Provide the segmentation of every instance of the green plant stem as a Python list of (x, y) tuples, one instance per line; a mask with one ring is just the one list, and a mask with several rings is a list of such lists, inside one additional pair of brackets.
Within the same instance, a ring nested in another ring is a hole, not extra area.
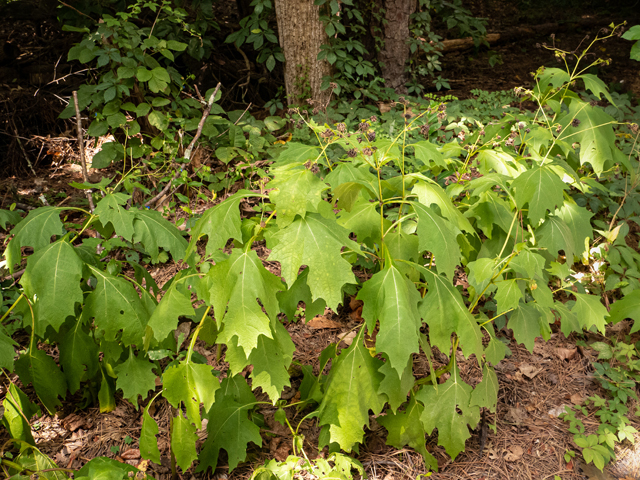
[(2, 323), (15, 307), (20, 300), (24, 297), (26, 298), (23, 292), (20, 295), (11, 306), (0, 319), (0, 324)]

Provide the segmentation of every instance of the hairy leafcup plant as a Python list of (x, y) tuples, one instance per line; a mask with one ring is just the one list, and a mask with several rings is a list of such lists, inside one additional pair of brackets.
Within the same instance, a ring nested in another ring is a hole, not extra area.
[[(10, 269), (21, 263), (23, 247), (30, 247), (20, 297), (11, 305), (31, 339), (14, 364), (14, 345), (6, 332), (0, 338), (1, 366), (18, 374), (23, 384), (32, 384), (46, 411), (54, 412), (66, 394), (85, 387), (94, 393), (102, 411), (113, 409), (116, 390), (136, 406), (156, 389), (156, 375), (162, 378), (161, 395), (172, 405), (171, 446), (176, 465), (184, 472), (197, 460), (198, 472), (217, 467), (223, 449), (231, 471), (245, 459), (249, 442), (262, 446), (257, 410), (264, 404), (301, 409), (321, 427), (319, 446), (352, 453), (363, 441), (371, 414), (388, 430), (388, 445), (414, 448), (434, 470), (438, 464), (426, 447), (426, 436), (437, 430), (437, 441), (453, 459), (462, 451), (484, 408), (495, 413), (499, 383), (494, 368), (508, 352), (494, 325), (511, 329), (514, 339), (532, 352), (537, 336), (548, 340), (554, 322), (565, 335), (587, 329), (603, 333), (607, 322), (631, 317), (640, 322), (637, 309), (619, 307), (609, 312), (601, 300), (604, 292), (596, 281), (586, 290), (578, 278), (581, 267), (595, 268), (593, 212), (576, 202), (611, 172), (637, 178), (637, 148), (625, 155), (617, 146), (612, 117), (571, 89), (580, 80), (596, 97), (610, 98), (605, 85), (596, 77), (578, 70), (540, 69), (532, 91), (518, 91), (539, 103), (534, 113), (510, 115), (489, 123), (447, 122), (446, 105), (410, 106), (402, 99), (403, 117), (391, 128), (374, 117), (360, 120), (356, 125), (320, 123), (300, 117), (314, 137), (306, 144), (290, 140), (270, 169), (271, 180), (264, 191), (240, 191), (204, 212), (189, 231), (189, 239), (156, 211), (124, 207), (130, 197), (116, 188), (103, 187), (104, 195), (93, 213), (85, 212), (81, 231), (75, 231), (59, 217), (78, 209), (51, 206), (33, 210), (15, 226), (4, 256)], [(330, 345), (321, 353), (319, 375), (303, 365), (299, 400), (292, 404), (279, 397), (289, 385), (295, 347), (284, 323), (295, 320), (302, 301), (308, 317), (344, 303), (347, 293), (363, 302), (362, 319), (350, 346)], [(158, 427), (145, 403), (140, 444), (142, 456), (159, 464)], [(164, 250), (182, 265), (177, 274), (159, 289), (149, 274), (144, 261), (156, 261)], [(218, 347), (229, 366), (222, 380), (194, 349), (197, 339)], [(280, 265), (281, 277), (267, 270), (253, 247), (264, 240), (270, 261)], [(59, 345), (59, 363), (38, 347), (40, 339)], [(614, 219), (601, 238), (611, 242), (624, 221)], [(424, 354), (430, 374), (416, 377), (413, 364)], [(10, 429), (12, 436), (31, 441), (20, 419)], [(292, 463), (267, 464), (264, 473), (296, 469)], [(240, 203), (252, 198), (255, 214), (241, 218)], [(467, 358), (476, 380), (463, 376), (458, 362)], [(442, 127), (454, 131), (449, 142), (433, 142)], [(207, 437), (199, 452), (195, 446), (205, 417)], [(446, 365), (435, 369), (434, 349), (447, 357)], [(81, 233), (89, 228), (98, 230), (103, 238), (86, 238)], [(341, 465), (354, 465), (334, 455)], [(308, 463), (309, 470), (326, 466)]]

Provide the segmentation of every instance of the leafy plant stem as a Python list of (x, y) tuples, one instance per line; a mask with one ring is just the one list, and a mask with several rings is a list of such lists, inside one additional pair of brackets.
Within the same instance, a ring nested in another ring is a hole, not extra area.
[(187, 364), (190, 363), (194, 347), (199, 333), (204, 323), (206, 317), (211, 309), (211, 304), (206, 309), (197, 327), (192, 336), (189, 346), (185, 361)]

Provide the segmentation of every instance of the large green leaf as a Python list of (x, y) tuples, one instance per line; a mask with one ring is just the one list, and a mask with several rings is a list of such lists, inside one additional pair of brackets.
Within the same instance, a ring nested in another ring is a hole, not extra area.
[(536, 232), (537, 239), (540, 246), (547, 249), (551, 253), (553, 257), (557, 257), (562, 249), (568, 261), (567, 263), (572, 264), (575, 253), (576, 240), (570, 227), (558, 216), (548, 216), (542, 225)]
[(31, 402), (25, 393), (17, 387), (14, 383), (10, 383), (8, 390), (2, 403), (4, 410), (1, 422), (9, 434), (10, 438), (20, 439), (30, 444), (35, 446), (35, 441), (31, 432), (31, 427), (28, 421), (36, 414), (40, 414), (41, 412), (37, 405)]
[(75, 304), (83, 302), (83, 296), (80, 284), (83, 263), (76, 253), (74, 249), (67, 241), (59, 240), (39, 250), (29, 257), (26, 269), (21, 281), (24, 287), (26, 296), (33, 302), (34, 298), (35, 333), (43, 338), (46, 328), (50, 326), (57, 332), (67, 317), (75, 315)]
[(274, 235), (273, 239), (278, 242), (272, 249), (269, 259), (279, 261), (282, 267), (282, 276), (290, 285), (296, 279), (301, 265), (309, 266), (308, 283), (314, 301), (319, 298), (323, 298), (329, 308), (336, 309), (338, 304), (343, 301), (342, 288), (345, 283), (356, 283), (350, 264), (341, 255), (341, 250), (345, 246), (359, 252), (359, 246), (348, 238), (348, 232), (334, 221), (325, 218), (318, 214), (309, 213), (303, 218), (299, 217), (284, 229), (280, 230)]
[(71, 328), (64, 332), (63, 336), (59, 343), (59, 361), (64, 371), (67, 381), (70, 393), (75, 393), (80, 387), (80, 383), (91, 378), (97, 373), (98, 367), (98, 346), (89, 332), (82, 324), (82, 322), (76, 321)]
[(156, 435), (160, 432), (156, 421), (151, 416), (148, 411), (152, 403), (151, 401), (144, 410), (143, 415), (143, 419), (139, 442), (141, 457), (151, 461), (159, 465), (161, 464), (161, 458)]
[(442, 273), (452, 279), (456, 266), (460, 263), (461, 257), (461, 252), (457, 242), (457, 236), (461, 232), (448, 221), (436, 214), (434, 210), (421, 204), (416, 202), (412, 202), (413, 207), (418, 216), (418, 224), (417, 229), (419, 241), (419, 249), (422, 251), (427, 250), (435, 256), (435, 262), (438, 273)]
[(239, 208), (239, 204), (245, 195), (239, 194), (235, 194), (217, 205), (205, 211), (201, 217), (197, 220), (191, 231), (191, 239), (185, 256), (189, 257), (192, 252), (195, 251), (197, 243), (201, 237), (205, 235), (208, 237), (206, 249), (207, 257), (217, 250), (224, 247), (230, 238), (242, 241), (241, 222)]
[(562, 207), (564, 200), (563, 195), (563, 191), (569, 188), (549, 166), (535, 166), (516, 177), (511, 185), (518, 208), (521, 209), (528, 203), (528, 215), (529, 220), (534, 228), (545, 216), (547, 211), (554, 212), (557, 207)]
[(199, 430), (201, 427), (200, 406), (202, 403), (206, 412), (210, 409), (215, 399), (215, 393), (219, 388), (219, 381), (212, 371), (212, 367), (206, 364), (196, 364), (191, 361), (184, 360), (167, 368), (163, 374), (163, 395), (173, 407), (179, 408), (180, 401), (184, 403), (186, 408), (187, 417)]
[(586, 208), (578, 206), (575, 202), (565, 201), (563, 207), (556, 212), (557, 216), (564, 221), (571, 231), (574, 239), (574, 252), (581, 255), (585, 250), (585, 240), (588, 238), (594, 239), (590, 218), (595, 214), (589, 212)]
[(233, 343), (227, 344), (227, 350), (225, 358), (229, 363), (231, 371), (239, 373), (249, 364), (253, 365), (251, 376), (253, 389), (260, 387), (267, 394), (274, 404), (279, 398), (285, 386), (290, 386), (288, 369), (291, 364), (295, 347), (288, 332), (280, 322), (276, 322), (272, 339), (263, 335), (259, 335), (257, 347), (251, 353), (248, 360), (245, 356), (244, 350)]
[(53, 416), (56, 407), (62, 405), (58, 397), (64, 398), (67, 390), (67, 384), (65, 376), (60, 370), (52, 358), (42, 351), (38, 349), (34, 350), (28, 349), (15, 363), (15, 370), (19, 377), (23, 385), (32, 384), (39, 398), (49, 413)]
[(384, 269), (365, 282), (356, 298), (364, 302), (362, 317), (366, 320), (369, 331), (373, 332), (379, 320), (380, 327), (376, 339), (376, 350), (387, 355), (390, 364), (400, 378), (412, 354), (419, 352), (418, 338), (421, 321), (417, 306), (421, 299), (419, 294), (414, 284), (393, 265), (388, 262)]
[(31, 246), (36, 252), (50, 243), (52, 235), (62, 235), (64, 232), (63, 225), (60, 219), (60, 213), (64, 208), (50, 207), (40, 207), (29, 212), (27, 216), (12, 229), (11, 233), (14, 237), (8, 244), (4, 254), (10, 272), (13, 272), (13, 268), (15, 264), (20, 263), (20, 248), (26, 246)]
[(125, 205), (131, 196), (120, 193), (106, 194), (97, 204), (93, 214), (98, 215), (99, 220), (105, 228), (109, 222), (113, 225), (116, 234), (121, 236), (128, 241), (131, 241), (135, 232), (134, 227), (134, 221), (136, 217), (136, 209), (126, 210)]
[(206, 277), (209, 294), (208, 303), (212, 305), (218, 322), (222, 322), (223, 329), (218, 338), (220, 342), (231, 343), (233, 338), (237, 338), (237, 344), (244, 349), (246, 357), (258, 346), (258, 337), (262, 335), (272, 339), (271, 324), (276, 322), (276, 317), (279, 311), (276, 293), (285, 289), (280, 279), (265, 269), (261, 261), (254, 250), (245, 251), (234, 249), (229, 258), (211, 268)]
[[(263, 445), (259, 427), (249, 419), (249, 410), (255, 406), (255, 399), (245, 381), (240, 375), (223, 380), (220, 389), (216, 392), (214, 404), (208, 414), (209, 421), (207, 426), (208, 436), (204, 444), (199, 457), (200, 463), (197, 469), (198, 472), (203, 471), (210, 467), (215, 470), (218, 460), (220, 450), (224, 449), (228, 455), (229, 471), (235, 469), (238, 463), (246, 459), (247, 443), (252, 442), (259, 446)], [(238, 382), (244, 384), (236, 394), (230, 394), (236, 389), (233, 384)]]
[(509, 233), (512, 224), (513, 216), (508, 203), (491, 190), (480, 194), (477, 202), (473, 203), (464, 215), (472, 216), (476, 219), (477, 224), (488, 238), (492, 238), (494, 225), (500, 227), (505, 233)]
[(439, 207), (441, 214), (460, 230), (474, 234), (476, 233), (466, 217), (454, 206), (451, 200), (443, 189), (435, 181), (418, 181), (411, 191), (417, 196), (420, 203), (428, 207), (435, 203)]
[(509, 280), (504, 280), (496, 282), (497, 287), (497, 291), (495, 298), (497, 305), (497, 315), (513, 309), (517, 308), (519, 302), (522, 297), (522, 292), (518, 285), (518, 281), (513, 279)]
[(600, 176), (606, 165), (612, 163), (611, 159), (617, 158), (619, 150), (616, 146), (616, 139), (613, 127), (617, 122), (600, 107), (592, 107), (589, 103), (576, 99), (572, 99), (568, 111), (559, 121), (564, 129), (558, 140), (563, 140), (572, 143), (576, 142), (580, 144), (580, 164), (590, 163), (596, 175)]
[(495, 414), (498, 397), (497, 397), (499, 386), (498, 379), (494, 369), (485, 363), (483, 367), (483, 380), (476, 386), (471, 394), (470, 401), (471, 406), (485, 407)]
[(461, 379), (457, 365), (454, 359), (451, 377), (443, 384), (438, 386), (426, 385), (418, 392), (417, 398), (425, 407), (420, 418), (428, 435), (434, 428), (438, 428), (438, 444), (444, 447), (453, 460), (464, 448), (466, 440), (471, 436), (468, 426), (475, 427), (480, 418), (478, 406), (470, 406), (472, 388)]
[(326, 385), (324, 397), (319, 407), (319, 423), (329, 432), (328, 436), (330, 443), (338, 443), (343, 450), (350, 452), (356, 444), (362, 441), (364, 434), (363, 426), (369, 426), (369, 409), (376, 415), (380, 413), (385, 403), (385, 396), (378, 393), (382, 375), (378, 372), (383, 362), (371, 356), (363, 341), (364, 328), (362, 328), (348, 349), (344, 350), (333, 362)]
[(610, 317), (610, 322), (614, 324), (628, 318), (634, 319), (634, 323), (631, 329), (630, 333), (634, 333), (640, 330), (640, 290), (635, 290), (626, 295), (621, 299), (617, 301), (611, 306)]
[(18, 212), (9, 210), (0, 209), (0, 228), (6, 230), (7, 222), (11, 225), (16, 225), (22, 221), (22, 217)]
[[(379, 204), (360, 198), (356, 202), (351, 211), (342, 210), (338, 219), (338, 224), (356, 235), (359, 242), (363, 243), (368, 240), (379, 243), (381, 236), (380, 214), (377, 208)], [(385, 218), (383, 221), (383, 227), (385, 230), (392, 224)]]
[(518, 343), (522, 343), (531, 352), (533, 352), (535, 338), (541, 335), (541, 316), (539, 311), (531, 303), (525, 304), (521, 303), (517, 309), (509, 316), (508, 327), (512, 329), (515, 338)]
[(601, 302), (599, 296), (586, 294), (574, 293), (576, 300), (575, 305), (571, 308), (571, 312), (576, 315), (577, 319), (585, 330), (589, 330), (592, 326), (596, 326), (599, 331), (604, 335), (607, 321), (605, 319), (609, 314), (607, 310)]
[(115, 340), (118, 333), (122, 331), (121, 338), (125, 345), (138, 343), (149, 320), (149, 314), (142, 302), (139, 295), (130, 283), (122, 278), (110, 275), (91, 265), (86, 266), (96, 279), (96, 287), (86, 298), (83, 314), (89, 318), (93, 318), (98, 329), (104, 332), (104, 338), (109, 341)]
[(475, 353), (479, 358), (483, 351), (482, 340), (483, 336), (475, 319), (465, 306), (460, 293), (449, 280), (420, 265), (412, 264), (423, 275), (428, 286), (428, 292), (419, 306), (420, 314), (429, 326), (429, 337), (431, 345), (438, 347), (442, 352), (449, 352), (451, 345), (451, 334), (456, 333), (460, 340), (461, 347), (465, 357)]
[(180, 316), (191, 316), (195, 314), (191, 301), (189, 292), (184, 285), (185, 284), (175, 277), (169, 288), (158, 305), (154, 310), (148, 322), (148, 326), (151, 330), (156, 340), (162, 341), (177, 328), (178, 322)]
[(415, 158), (425, 165), (430, 166), (432, 162), (437, 166), (446, 167), (444, 156), (438, 147), (438, 146), (426, 140), (411, 144), (410, 146), (415, 148)]
[(307, 212), (317, 212), (317, 206), (322, 200), (322, 192), (330, 187), (304, 166), (287, 166), (273, 169), (269, 172), (274, 175), (274, 179), (269, 182), (268, 187), (272, 189), (269, 195), (271, 201), (275, 204), (277, 212), (277, 225), (282, 228), (290, 224), (297, 215), (304, 217)]
[(286, 291), (278, 292), (276, 296), (279, 302), (280, 308), (290, 321), (295, 321), (295, 315), (300, 301), (305, 302), (305, 318), (309, 320), (321, 314), (325, 311), (326, 303), (323, 299), (312, 300), (311, 292), (308, 286), (307, 280), (309, 269), (305, 268), (295, 280), (295, 281)]
[(425, 408), (421, 403), (417, 402), (413, 394), (404, 411), (394, 412), (387, 410), (384, 416), (377, 417), (378, 422), (387, 429), (388, 433), (386, 443), (398, 449), (402, 449), (406, 445), (414, 449), (422, 455), (426, 464), (437, 471), (438, 467), (437, 460), (426, 450), (425, 429), (421, 420)]
[(138, 396), (141, 396), (143, 401), (147, 396), (148, 392), (155, 389), (155, 383), (156, 375), (152, 370), (157, 366), (149, 361), (142, 358), (142, 355), (136, 356), (130, 347), (129, 357), (126, 361), (115, 367), (115, 372), (118, 376), (116, 383), (117, 388), (122, 390), (124, 399), (128, 399), (137, 409), (138, 403)]
[(158, 212), (154, 210), (137, 210), (134, 225), (135, 233), (133, 237), (133, 242), (140, 242), (151, 257), (153, 262), (157, 262), (159, 255), (159, 248), (162, 248), (170, 252), (174, 260), (180, 260), (184, 258), (188, 244), (176, 226), (168, 221)]
[(410, 358), (405, 368), (402, 373), (400, 379), (388, 360), (380, 367), (379, 371), (384, 377), (380, 383), (378, 392), (385, 395), (391, 411), (395, 413), (400, 406), (406, 402), (408, 393), (414, 385), (415, 381), (413, 373), (413, 358)]
[(184, 417), (179, 409), (177, 416), (173, 417), (173, 421), (171, 431), (171, 451), (175, 457), (176, 463), (184, 473), (198, 457), (196, 449), (196, 442), (198, 439), (196, 432), (196, 427)]
[(284, 149), (280, 151), (280, 155), (276, 158), (276, 165), (297, 164), (302, 164), (309, 160), (315, 161), (318, 157), (320, 153), (320, 149), (317, 147), (295, 142), (289, 142)]
[(14, 359), (16, 355), (15, 347), (18, 345), (12, 338), (4, 333), (2, 327), (0, 327), (0, 367), (12, 372), (14, 368)]

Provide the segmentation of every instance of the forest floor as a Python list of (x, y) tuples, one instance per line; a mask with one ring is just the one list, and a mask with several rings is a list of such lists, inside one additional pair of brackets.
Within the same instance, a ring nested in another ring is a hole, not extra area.
[[(576, 460), (565, 462), (564, 455), (568, 450), (577, 450), (566, 424), (558, 416), (565, 406), (577, 405), (593, 394), (605, 395), (593, 375), (594, 351), (577, 345), (578, 338), (556, 331), (548, 342), (537, 342), (532, 354), (512, 340), (509, 345), (512, 354), (495, 367), (500, 383), (497, 412), (486, 412), (486, 423), (495, 426), (481, 449), (480, 431), (474, 432), (465, 449), (453, 463), (433, 437), (428, 440), (428, 450), (438, 459), (439, 469), (430, 479), (541, 479), (587, 479), (591, 480), (640, 479), (640, 443), (623, 445), (618, 451), (618, 460), (602, 473)], [(42, 192), (56, 203), (72, 203), (83, 194), (67, 184), (81, 179), (72, 125), (56, 119), (64, 105), (58, 97), (68, 95), (84, 75), (65, 64), (66, 52), (74, 38), (46, 24), (38, 36), (31, 22), (0, 22), (0, 43), (11, 39), (22, 51), (16, 60), (0, 59), (0, 170), (14, 174), (0, 179), (0, 199), (4, 208), (15, 201), (34, 206)], [(38, 447), (64, 468), (78, 468), (93, 457), (102, 455), (139, 465), (137, 443), (140, 433), (142, 412), (118, 397), (115, 411), (101, 415), (96, 407), (80, 410), (76, 408), (81, 398), (69, 398), (56, 416), (42, 415), (31, 423)], [(449, 93), (465, 99), (472, 96), (471, 89), (506, 90), (531, 83), (531, 73), (542, 65), (555, 66), (554, 53), (534, 45), (553, 42), (548, 36), (528, 37), (492, 47), (503, 62), (491, 68), (488, 62), (489, 52), (462, 52), (445, 55), (442, 76), (451, 80)], [(356, 303), (347, 301), (341, 312), (326, 311), (324, 315), (286, 325), (297, 348), (294, 360), (304, 365), (313, 365), (317, 374), (319, 353), (331, 343), (348, 342), (346, 334), (361, 321)], [(427, 473), (420, 455), (409, 449), (399, 450), (386, 446), (384, 429), (372, 418), (366, 440), (357, 456), (371, 479), (415, 478)], [(261, 408), (267, 427), (263, 432), (263, 446), (251, 449), (248, 461), (229, 475), (223, 466), (214, 473), (182, 475), (182, 479), (221, 478), (247, 479), (254, 468), (268, 458), (284, 459), (291, 451), (292, 439), (288, 431), (273, 420), (274, 408)], [(612, 58), (614, 63), (595, 72), (615, 91), (630, 91), (640, 97), (639, 64), (628, 61), (630, 42), (612, 38), (598, 54)], [(152, 414), (160, 426), (159, 445), (163, 460), (161, 465), (148, 468), (160, 480), (170, 479), (168, 427), (171, 409), (162, 401)], [(555, 35), (555, 43), (568, 51), (577, 48), (588, 32), (593, 37), (598, 27), (563, 29), (561, 24)], [(301, 429), (305, 437), (304, 449), (311, 458), (318, 454), (317, 444), (319, 429), (313, 420), (305, 420)], [(460, 361), (461, 376), (473, 386), (481, 376), (477, 363), (472, 360)], [(198, 340), (195, 348), (216, 368), (224, 372), (227, 365), (217, 362), (215, 349)], [(495, 11), (484, 14), (497, 19), (487, 30), (505, 28), (511, 11), (504, 9), (499, 17)], [(175, 265), (165, 265), (151, 272), (159, 285), (174, 272)], [(606, 331), (609, 338), (624, 338), (631, 325), (622, 322)], [(293, 376), (291, 388), (284, 391), (283, 398), (295, 401), (301, 378)], [(424, 357), (415, 356), (414, 371), (426, 375), (428, 370)], [(290, 409), (292, 425), (307, 414)], [(212, 204), (198, 203), (192, 210), (200, 212)], [(269, 250), (258, 246), (258, 254), (265, 260)], [(593, 432), (597, 423), (586, 421), (587, 433)], [(640, 431), (640, 421), (633, 416), (632, 425)], [(632, 246), (639, 251), (637, 230)], [(25, 391), (36, 401), (34, 391), (27, 387)], [(0, 387), (0, 402), (6, 391), (4, 385)], [(0, 432), (0, 443), (6, 440), (6, 432)], [(443, 365), (448, 361), (442, 354), (438, 364)], [(25, 163), (27, 156), (37, 176)], [(509, 330), (500, 333), (510, 339)], [(21, 386), (16, 376), (10, 378)]]

